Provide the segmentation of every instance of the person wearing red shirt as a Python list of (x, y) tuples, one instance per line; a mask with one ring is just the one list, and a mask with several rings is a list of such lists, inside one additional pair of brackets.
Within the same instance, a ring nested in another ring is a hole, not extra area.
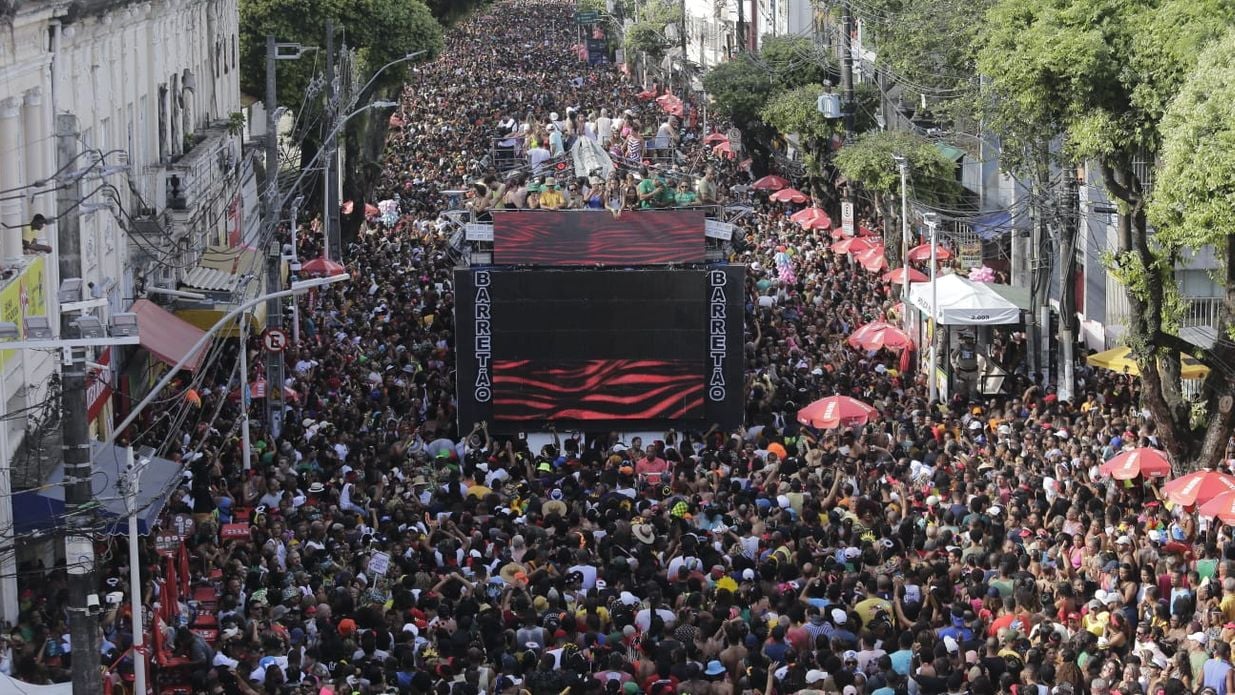
[(659, 456), (659, 448), (658, 443), (653, 443), (648, 446), (647, 452), (644, 457), (637, 462), (635, 467), (637, 475), (647, 477), (649, 483), (657, 484), (668, 469), (668, 465), (667, 461)]

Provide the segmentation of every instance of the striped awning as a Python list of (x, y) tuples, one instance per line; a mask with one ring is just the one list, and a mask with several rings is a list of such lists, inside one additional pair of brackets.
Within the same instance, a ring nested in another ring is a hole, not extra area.
[(235, 292), (243, 277), (213, 268), (199, 266), (189, 271), (182, 282), (186, 286), (197, 289), (220, 292)]

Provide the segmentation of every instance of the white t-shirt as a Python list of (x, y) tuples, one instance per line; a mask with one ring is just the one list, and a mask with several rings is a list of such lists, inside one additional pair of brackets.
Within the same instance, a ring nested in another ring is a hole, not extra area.
[(594, 588), (597, 577), (597, 569), (591, 565), (582, 564), (569, 567), (567, 573), (579, 572), (583, 578), (581, 586), (584, 591), (589, 591)]

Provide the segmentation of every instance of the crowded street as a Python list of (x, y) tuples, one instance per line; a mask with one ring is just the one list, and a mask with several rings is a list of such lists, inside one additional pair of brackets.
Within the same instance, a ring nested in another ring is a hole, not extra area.
[[(188, 420), (154, 419), (121, 434), (121, 444), (176, 442), (164, 455), (185, 467), (162, 517), (191, 516), (193, 530), (172, 561), (155, 554), (153, 537), (143, 539), (142, 588), (153, 683), (179, 683), (183, 693), (508, 695), (818, 693), (842, 695), (1166, 695), (1235, 693), (1235, 553), (1230, 528), (1171, 498), (1161, 477), (1115, 476), (1103, 465), (1125, 452), (1162, 449), (1140, 406), (1138, 377), (1078, 364), (1072, 403), (1029, 373), (1015, 332), (997, 334), (992, 358), (1008, 377), (998, 392), (956, 389), (934, 403), (915, 354), (853, 346), (853, 329), (879, 320), (904, 325), (903, 289), (834, 247), (830, 229), (807, 229), (790, 217), (806, 206), (769, 201), (744, 162), (704, 141), (731, 124), (705, 123), (693, 103), (672, 119), (631, 73), (579, 60), (572, 5), (551, 0), (499, 0), (448, 30), (443, 54), (415, 67), (394, 114), (375, 201), (395, 201), (367, 219), (343, 257), (350, 280), (299, 296), (300, 341), (285, 352), (289, 400), (279, 437), (252, 419), (252, 461), (243, 461), (230, 360), (219, 360), (195, 394), (202, 401)], [(443, 212), (460, 209), (481, 222), (497, 209), (576, 209), (620, 219), (638, 209), (747, 205), (728, 251), (745, 269), (743, 427), (639, 434), (547, 430), (539, 439), (497, 433), (491, 422), (460, 422), (457, 406), (454, 271), (459, 261)], [(4, 673), (34, 684), (66, 680), (65, 573), (49, 570), (21, 575), (21, 616), (0, 647)], [(102, 663), (112, 692), (133, 686), (127, 602), (105, 607)], [(562, 176), (552, 163), (585, 138), (612, 157), (613, 173)], [(820, 427), (798, 411), (833, 395), (871, 405), (869, 416)], [(126, 556), (121, 549), (106, 559), (101, 592), (130, 591)], [(324, 242), (312, 214), (297, 222), (301, 258), (317, 258)], [(874, 209), (863, 207), (860, 225), (879, 228)]]

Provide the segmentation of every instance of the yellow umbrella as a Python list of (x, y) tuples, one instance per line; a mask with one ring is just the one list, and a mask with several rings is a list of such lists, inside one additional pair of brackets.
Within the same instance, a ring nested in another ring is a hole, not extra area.
[[(1089, 356), (1086, 360), (1089, 365), (1136, 376), (1140, 375), (1139, 368), (1131, 353), (1131, 348), (1125, 346), (1111, 349)], [(1181, 377), (1185, 379), (1202, 379), (1208, 374), (1209, 369), (1190, 356), (1184, 355), (1181, 358)]]

